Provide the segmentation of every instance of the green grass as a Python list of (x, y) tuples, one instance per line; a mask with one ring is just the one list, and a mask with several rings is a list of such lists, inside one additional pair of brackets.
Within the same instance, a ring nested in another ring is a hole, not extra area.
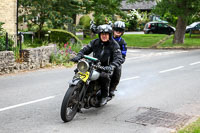
[(197, 121), (191, 124), (190, 124), (183, 129), (178, 131), (178, 133), (200, 133), (200, 119), (197, 120)]
[[(155, 44), (159, 41), (167, 36), (167, 35), (151, 34), (124, 34), (123, 37), (125, 41), (126, 41), (128, 46), (137, 47), (142, 47), (147, 48)], [(77, 36), (80, 38), (83, 44), (87, 44), (92, 40), (99, 37), (98, 36), (97, 34), (95, 37), (91, 38), (88, 36), (86, 38), (82, 39), (83, 38), (82, 35)]]
[[(169, 35), (159, 34), (126, 34), (122, 36), (127, 43), (127, 46), (132, 47), (146, 48), (150, 48), (151, 46), (156, 44), (158, 42), (168, 36)], [(191, 36), (193, 37), (189, 37), (189, 34), (186, 34), (184, 41), (184, 44), (174, 44), (172, 43), (173, 39), (174, 36), (172, 36), (158, 47), (159, 48), (163, 48), (176, 47), (185, 48), (200, 47), (200, 36), (199, 34), (193, 35)], [(98, 36), (97, 34), (95, 37), (91, 38), (88, 36), (80, 41), (84, 42), (83, 43), (83, 44), (87, 44), (92, 40), (99, 37)], [(82, 35), (77, 36), (80, 38), (82, 38)]]
[(196, 34), (197, 35), (192, 35), (192, 37), (189, 37), (189, 34), (187, 34), (185, 35), (184, 44), (173, 44), (172, 41), (174, 36), (173, 36), (165, 42), (164, 43), (159, 46), (161, 47), (178, 47), (189, 48), (196, 47), (200, 47), (200, 35)]
[(90, 38), (89, 36), (85, 36), (87, 37), (83, 39), (83, 36), (81, 35), (77, 35), (78, 38), (82, 41), (83, 45), (89, 44), (91, 40), (98, 38), (98, 35), (94, 36), (96, 37)]
[(141, 47), (146, 48), (150, 47), (155, 44), (159, 41), (167, 36), (168, 35), (161, 34), (163, 35), (159, 34), (127, 34), (123, 35), (124, 40), (127, 42), (127, 46), (134, 47)]

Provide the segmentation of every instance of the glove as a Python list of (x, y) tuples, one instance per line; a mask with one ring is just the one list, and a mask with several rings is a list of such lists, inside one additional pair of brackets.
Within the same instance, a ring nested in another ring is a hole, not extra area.
[(104, 69), (106, 72), (112, 72), (114, 70), (114, 66), (110, 65), (112, 66), (105, 66)]
[(77, 56), (71, 59), (70, 60), (70, 61), (77, 62), (82, 58), (79, 56)]

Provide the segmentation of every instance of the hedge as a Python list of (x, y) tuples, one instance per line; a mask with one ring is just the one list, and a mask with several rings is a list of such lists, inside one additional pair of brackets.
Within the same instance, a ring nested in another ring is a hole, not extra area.
[(76, 37), (73, 33), (63, 30), (57, 29), (52, 29), (48, 31), (51, 31), (50, 36), (50, 41), (52, 42), (63, 43), (67, 43), (67, 42), (75, 44), (73, 43), (76, 43), (83, 45), (82, 44), (82, 43), (80, 39)]

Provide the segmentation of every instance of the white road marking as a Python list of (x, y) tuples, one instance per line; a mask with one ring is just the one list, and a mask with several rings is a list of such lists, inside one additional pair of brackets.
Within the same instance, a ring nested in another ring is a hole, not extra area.
[(180, 66), (178, 67), (169, 69), (161, 71), (158, 73), (163, 73), (171, 71), (180, 69), (184, 67), (185, 66)]
[(137, 76), (133, 77), (124, 79), (121, 79), (120, 82), (130, 80), (140, 78), (139, 76)]
[(3, 108), (0, 109), (0, 112), (11, 109), (23, 106), (35, 103), (47, 100), (55, 98), (57, 96), (51, 96), (44, 98), (32, 101), (19, 104), (7, 107)]
[(189, 64), (192, 65), (200, 64), (200, 60), (199, 62), (196, 62)]

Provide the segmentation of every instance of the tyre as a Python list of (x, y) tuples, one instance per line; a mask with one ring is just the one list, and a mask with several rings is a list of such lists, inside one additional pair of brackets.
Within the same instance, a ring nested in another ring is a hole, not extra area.
[(81, 85), (82, 84), (78, 84), (76, 85), (71, 85), (68, 89), (64, 97), (61, 108), (61, 117), (64, 122), (68, 122), (72, 120), (74, 117), (76, 115), (79, 103), (78, 100), (79, 102), (79, 92)]
[(148, 34), (153, 34), (153, 32), (151, 31), (149, 31)]
[(172, 31), (168, 34), (171, 35), (175, 33)]

